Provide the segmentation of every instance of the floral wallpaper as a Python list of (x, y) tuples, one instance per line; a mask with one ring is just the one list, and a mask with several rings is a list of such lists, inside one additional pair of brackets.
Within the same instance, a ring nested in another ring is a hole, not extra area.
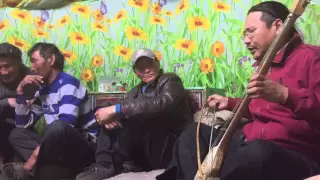
[[(251, 65), (253, 61), (251, 56), (242, 43), (242, 32), (246, 13), (250, 6), (262, 0), (226, 0), (222, 1), (210, 0), (126, 0), (118, 1), (104, 0), (99, 1), (74, 3), (63, 8), (52, 10), (34, 10), (28, 11), (23, 9), (3, 8), (0, 12), (0, 42), (7, 41), (19, 47), (25, 52), (36, 42), (43, 41), (55, 43), (62, 51), (66, 59), (65, 70), (82, 80), (90, 92), (98, 92), (99, 80), (102, 76), (115, 76), (120, 77), (122, 83), (129, 89), (139, 82), (133, 72), (129, 59), (135, 49), (145, 47), (154, 50), (165, 72), (176, 72), (182, 79), (185, 87), (208, 87), (225, 89), (227, 96), (241, 96), (245, 88), (252, 71)], [(320, 9), (319, 4), (311, 4), (297, 23), (300, 30), (305, 34), (305, 42), (320, 45), (319, 31), (320, 17)], [(292, 0), (279, 0), (291, 7)], [(29, 61), (24, 53), (24, 62), (28, 65)]]
[[(84, 1), (88, 1), (90, 0), (0, 0), (0, 8), (8, 7), (12, 7), (26, 9), (30, 9), (28, 10), (35, 9), (51, 9), (60, 8), (66, 5), (71, 3)], [(90, 1), (95, 1), (96, 0), (92, 0)]]

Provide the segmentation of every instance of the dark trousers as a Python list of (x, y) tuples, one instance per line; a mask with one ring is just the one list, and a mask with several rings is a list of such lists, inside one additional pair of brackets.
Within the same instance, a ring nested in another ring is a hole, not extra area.
[(10, 180), (10, 179), (4, 176), (3, 177), (0, 173), (0, 180)]
[(40, 137), (39, 135), (28, 129), (20, 128), (15, 128), (11, 133), (9, 137), (9, 141), (16, 152), (26, 161), (27, 161), (32, 154), (35, 149), (40, 145), (40, 149), (39, 154), (37, 159), (36, 170), (44, 166), (59, 166), (68, 168), (76, 174), (82, 172), (84, 168), (94, 162), (94, 148), (85, 140), (83, 135), (79, 133), (76, 129), (72, 127), (68, 124), (63, 121), (57, 120), (48, 126), (43, 137)]
[[(220, 180), (282, 180), (286, 179), (295, 180), (300, 180), (320, 173), (320, 170), (318, 164), (304, 155), (297, 152), (284, 149), (270, 142), (263, 140), (257, 140), (247, 143), (243, 135), (240, 130), (233, 136), (225, 156), (220, 172)], [(177, 180), (175, 179), (193, 180), (198, 169), (197, 163), (196, 136), (196, 124), (193, 124), (181, 134), (176, 143), (175, 146), (173, 158), (170, 164), (167, 168), (165, 172), (157, 177), (158, 180)], [(211, 131), (211, 127), (202, 124), (200, 130), (200, 153), (202, 162), (208, 152)], [(212, 139), (214, 140), (218, 133), (218, 130), (214, 129)]]
[[(4, 156), (4, 160), (7, 161), (13, 158), (13, 154), (14, 156), (12, 148), (9, 143), (8, 138), (11, 131), (11, 130), (15, 128), (14, 119), (15, 111), (14, 113), (14, 108), (8, 107), (3, 107), (2, 113), (0, 115), (0, 155), (3, 156)], [(13, 121), (8, 121), (8, 119), (10, 119)]]
[(13, 156), (13, 151), (11, 145), (9, 143), (8, 138), (10, 133), (13, 128), (14, 130), (14, 125), (6, 122), (6, 119), (0, 119), (0, 155), (3, 156), (5, 161), (6, 161), (12, 158)]
[(132, 162), (136, 166), (140, 167), (142, 170), (147, 171), (157, 169), (162, 169), (166, 167), (170, 161), (172, 157), (172, 152), (174, 143), (177, 138), (177, 134), (169, 130), (163, 129), (152, 129), (145, 127), (140, 126), (139, 121), (131, 120), (133, 121), (127, 120), (127, 122), (123, 124), (123, 128), (114, 130), (106, 130), (105, 128), (101, 128), (99, 136), (97, 141), (96, 162), (101, 165), (112, 164), (117, 169), (122, 167), (123, 163), (128, 162)]

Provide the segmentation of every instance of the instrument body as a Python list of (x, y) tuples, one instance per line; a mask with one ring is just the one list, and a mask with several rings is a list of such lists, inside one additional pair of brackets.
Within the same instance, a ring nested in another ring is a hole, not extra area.
[[(226, 131), (221, 133), (222, 138), (217, 145), (213, 147), (209, 147), (209, 151), (207, 155), (201, 165), (194, 179), (197, 180), (203, 180), (214, 179), (219, 177), (219, 173), (223, 160), (224, 156), (232, 137), (237, 129), (239, 123), (243, 117), (248, 107), (251, 100), (246, 94), (242, 99), (240, 104), (235, 108), (235, 112), (233, 117), (230, 121), (226, 121), (224, 127), (226, 127)], [(265, 76), (269, 69), (277, 53), (287, 39), (287, 37), (294, 25), (298, 17), (302, 15), (306, 7), (310, 2), (310, 0), (295, 0), (291, 12), (286, 19), (283, 25), (283, 27), (280, 33), (273, 41), (271, 45), (265, 55), (256, 72), (260, 75)]]

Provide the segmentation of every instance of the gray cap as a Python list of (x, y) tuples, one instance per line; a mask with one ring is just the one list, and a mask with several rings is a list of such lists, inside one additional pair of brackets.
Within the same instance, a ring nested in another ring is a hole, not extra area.
[(0, 46), (0, 56), (2, 55), (7, 56), (5, 55), (10, 56), (12, 56), (21, 58), (22, 54), (21, 50), (17, 47), (11, 44), (7, 43), (1, 43)]
[(135, 64), (139, 58), (143, 57), (147, 57), (151, 59), (156, 60), (156, 57), (153, 51), (149, 49), (143, 48), (137, 50), (132, 54), (131, 59), (131, 61), (134, 66)]

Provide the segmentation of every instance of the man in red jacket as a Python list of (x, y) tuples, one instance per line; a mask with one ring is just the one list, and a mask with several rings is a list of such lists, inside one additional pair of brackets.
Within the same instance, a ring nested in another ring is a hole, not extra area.
[[(285, 180), (300, 180), (320, 173), (320, 155), (320, 46), (305, 45), (294, 27), (284, 43), (280, 48), (267, 75), (264, 77), (254, 74), (249, 81), (247, 93), (252, 100), (249, 106), (248, 118), (252, 120), (234, 135), (224, 159), (220, 175), (220, 180)], [(257, 4), (249, 10), (245, 25), (244, 42), (256, 61), (253, 66), (259, 65), (268, 48), (283, 28), (283, 24), (290, 11), (280, 2), (269, 1)], [(196, 125), (194, 124), (184, 131), (176, 142), (174, 156), (171, 163), (163, 174), (159, 175), (156, 179), (193, 179), (198, 169), (196, 151)], [(208, 98), (210, 107), (232, 110), (239, 99), (228, 98), (217, 95), (213, 95)], [(208, 152), (211, 127), (201, 124), (200, 135), (200, 154), (203, 161)], [(213, 138), (220, 132), (214, 128)]]

